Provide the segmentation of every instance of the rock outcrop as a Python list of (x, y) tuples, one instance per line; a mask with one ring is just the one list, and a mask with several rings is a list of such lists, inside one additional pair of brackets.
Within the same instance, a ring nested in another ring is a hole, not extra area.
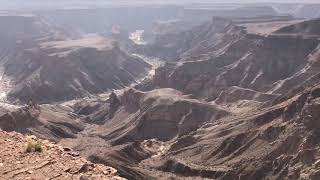
[[(119, 177), (116, 169), (99, 164), (94, 164), (82, 158), (75, 152), (68, 148), (64, 148), (46, 140), (37, 139), (35, 136), (28, 136), (26, 137), (18, 133), (13, 132), (9, 133), (0, 130), (0, 143), (1, 147), (0, 174), (1, 179), (78, 179), (82, 179), (103, 180), (107, 179), (114, 180), (124, 180), (124, 178)], [(41, 144), (42, 152), (33, 152), (29, 153), (25, 151), (28, 143), (33, 141)]]
[(57, 142), (63, 138), (75, 138), (77, 134), (85, 128), (85, 122), (76, 115), (72, 114), (72, 109), (64, 106), (56, 105), (44, 105), (36, 107), (28, 106), (22, 107), (16, 110), (12, 110), (1, 115), (0, 118), (0, 129), (11, 132), (14, 131), (19, 132), (25, 134), (33, 134), (39, 137)]

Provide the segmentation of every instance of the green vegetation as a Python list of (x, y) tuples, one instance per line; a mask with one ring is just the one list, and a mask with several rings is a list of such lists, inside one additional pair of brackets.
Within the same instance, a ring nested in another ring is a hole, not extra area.
[(42, 152), (43, 148), (42, 150), (42, 143), (41, 145), (38, 141), (35, 145), (35, 152)]
[(26, 149), (27, 154), (28, 153), (35, 152), (41, 152), (43, 151), (42, 144), (39, 142), (28, 142)]

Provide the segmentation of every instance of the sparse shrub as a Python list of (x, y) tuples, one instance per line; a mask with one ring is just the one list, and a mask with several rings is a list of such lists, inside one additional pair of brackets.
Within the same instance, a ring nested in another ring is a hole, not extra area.
[(43, 151), (42, 144), (39, 142), (28, 142), (26, 149), (26, 153), (37, 152), (41, 152)]
[(26, 152), (29, 153), (33, 152), (34, 147), (34, 143), (30, 142), (29, 141), (26, 148)]
[(38, 142), (35, 144), (35, 152), (42, 152), (43, 148), (42, 150), (42, 144)]

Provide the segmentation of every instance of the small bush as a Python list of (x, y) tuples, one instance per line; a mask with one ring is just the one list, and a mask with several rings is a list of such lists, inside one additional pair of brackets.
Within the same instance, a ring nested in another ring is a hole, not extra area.
[(28, 142), (26, 149), (26, 152), (29, 153), (33, 152), (34, 146), (35, 145), (31, 142)]
[(40, 144), (38, 141), (35, 145), (35, 152), (42, 152), (43, 149), (42, 148), (41, 142)]
[(28, 153), (35, 152), (41, 152), (43, 151), (42, 144), (38, 142), (28, 142), (26, 149), (27, 154)]

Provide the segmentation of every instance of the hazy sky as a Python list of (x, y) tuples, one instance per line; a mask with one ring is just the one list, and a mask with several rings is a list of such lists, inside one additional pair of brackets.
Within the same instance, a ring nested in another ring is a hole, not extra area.
[(151, 4), (156, 3), (154, 4), (165, 3), (175, 4), (198, 3), (260, 3), (264, 2), (285, 3), (319, 3), (320, 5), (320, 0), (0, 0), (0, 9), (13, 8), (39, 8), (44, 7), (48, 8), (61, 7), (77, 7), (103, 6), (113, 4), (122, 4), (126, 5), (131, 4)]
[(320, 0), (226, 0), (176, 0), (0, 0), (1, 3), (12, 4), (17, 3), (17, 2), (21, 4), (36, 3), (55, 3), (59, 2), (70, 3), (70, 2), (75, 3), (83, 3), (81, 2), (94, 3), (123, 3), (123, 2), (132, 3), (140, 2), (147, 3), (153, 3), (151, 2), (157, 3), (161, 2), (170, 3), (217, 3), (246, 3), (267, 2), (273, 2), (284, 3), (282, 2), (291, 3), (320, 3)]

